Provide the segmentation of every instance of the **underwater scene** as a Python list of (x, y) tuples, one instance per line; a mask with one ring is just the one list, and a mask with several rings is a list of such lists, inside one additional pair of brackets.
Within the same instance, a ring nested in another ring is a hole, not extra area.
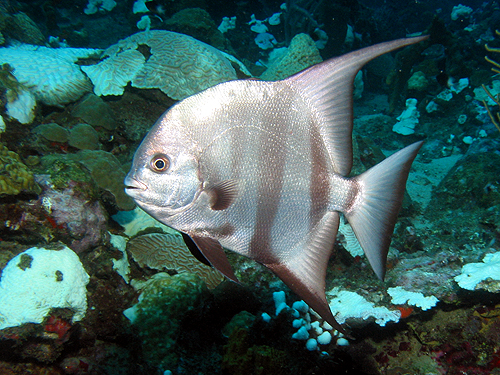
[(294, 0), (0, 0), (0, 375), (283, 375), (364, 374), (475, 375), (500, 374), (500, 1)]

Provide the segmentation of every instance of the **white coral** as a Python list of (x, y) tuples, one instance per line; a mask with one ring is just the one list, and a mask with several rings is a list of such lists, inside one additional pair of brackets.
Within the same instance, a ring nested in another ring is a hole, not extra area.
[(401, 316), (400, 310), (390, 310), (382, 306), (376, 306), (357, 293), (344, 290), (338, 288), (334, 288), (326, 293), (330, 308), (336, 319), (339, 324), (343, 324), (348, 319), (359, 319), (366, 320), (374, 318), (376, 323), (381, 326), (385, 326), (388, 321), (398, 322)]
[(339, 225), (338, 232), (344, 236), (343, 242), (342, 243), (344, 247), (353, 257), (360, 256), (364, 256), (364, 251), (361, 246), (350, 224), (346, 221), (343, 215)]
[(393, 304), (400, 305), (405, 304), (417, 306), (423, 310), (427, 310), (435, 306), (439, 300), (434, 296), (425, 296), (421, 293), (417, 292), (408, 291), (403, 288), (399, 286), (397, 287), (389, 288), (387, 291), (390, 296), (392, 297), (391, 301)]
[(18, 95), (9, 94), (10, 88), (7, 93), (8, 100), (6, 104), (6, 112), (8, 116), (15, 119), (23, 124), (28, 124), (32, 122), (34, 118), (35, 114), (36, 100), (32, 93), (27, 90), (23, 90), (16, 94)]
[(73, 48), (60, 48), (56, 49), (45, 47), (28, 45), (15, 46), (0, 48), (0, 64), (8, 63), (14, 69), (13, 74), (19, 82), (33, 94), (36, 99), (48, 105), (60, 106), (78, 100), (83, 94), (92, 90), (92, 84), (85, 74), (81, 71), (79, 66), (75, 62), (79, 59), (100, 54), (100, 50)]
[(126, 50), (103, 61), (97, 65), (83, 66), (81, 68), (94, 83), (94, 93), (99, 96), (106, 95), (122, 95), (124, 91), (124, 87), (135, 77), (145, 62), (144, 56), (138, 50)]
[(33, 247), (27, 250), (10, 260), (2, 272), (0, 283), (0, 329), (17, 326), (26, 323), (41, 323), (53, 308), (67, 308), (74, 311), (73, 321), (80, 321), (85, 315), (87, 307), (86, 288), (89, 278), (78, 257), (72, 250), (66, 247), (60, 250), (51, 250)]
[(487, 279), (500, 280), (500, 251), (495, 253), (491, 253), (486, 255), (481, 263), (470, 263), (463, 266), (461, 274), (455, 277), (454, 279), (462, 289), (475, 290), (479, 283)]
[(89, 1), (85, 9), (84, 8), (84, 13), (88, 15), (97, 13), (98, 12), (103, 12), (110, 11), (118, 4), (113, 0), (89, 0)]

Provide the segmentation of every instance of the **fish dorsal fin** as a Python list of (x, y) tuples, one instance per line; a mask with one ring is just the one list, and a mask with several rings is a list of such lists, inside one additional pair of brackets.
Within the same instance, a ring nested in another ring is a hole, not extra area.
[(223, 210), (229, 207), (233, 203), (236, 198), (238, 193), (237, 184), (236, 180), (232, 179), (228, 179), (220, 182), (208, 188), (207, 192), (211, 198), (211, 208), (214, 210)]
[(318, 222), (316, 229), (312, 233), (304, 242), (300, 242), (297, 246), (304, 247), (297, 252), (289, 252), (275, 263), (264, 265), (270, 269), (279, 277), (284, 281), (287, 286), (299, 296), (314, 310), (331, 325), (336, 329), (344, 333), (346, 332), (335, 319), (327, 303), (325, 292), (325, 286), (326, 270), (335, 240), (339, 224), (339, 214), (336, 212), (329, 212)]
[(206, 259), (210, 262), (210, 264), (214, 267), (225, 276), (231, 280), (239, 283), (239, 281), (235, 275), (233, 270), (221, 245), (218, 240), (205, 236), (200, 236), (202, 235), (188, 233), (188, 234)]
[(381, 55), (399, 48), (419, 42), (428, 37), (423, 37), (401, 39), (372, 46), (330, 59), (302, 71), (288, 78), (284, 82), (295, 86), (317, 112), (317, 120), (328, 149), (336, 173), (345, 176), (349, 174), (352, 166), (352, 137), (353, 115), (353, 87), (356, 74), (367, 62)]

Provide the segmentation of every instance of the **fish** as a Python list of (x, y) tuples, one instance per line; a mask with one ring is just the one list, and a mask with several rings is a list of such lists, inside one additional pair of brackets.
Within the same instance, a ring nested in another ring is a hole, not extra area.
[(239, 282), (223, 249), (243, 255), (267, 267), (327, 322), (341, 332), (347, 332), (335, 319), (327, 303), (325, 292), (327, 264), (332, 253), (342, 213), (350, 224), (376, 275), (382, 280), (385, 276), (387, 255), (398, 213), (401, 207), (410, 167), (423, 143), (418, 141), (398, 151), (358, 176), (348, 177), (353, 163), (352, 137), (353, 123), (353, 84), (356, 73), (369, 61), (380, 55), (424, 40), (426, 36), (396, 40), (374, 45), (322, 62), (280, 81), (267, 81), (251, 79), (224, 82), (189, 97), (170, 107), (156, 122), (137, 149), (129, 172), (124, 181), (126, 193), (133, 198), (139, 207), (164, 224), (179, 231), (191, 239), (211, 265), (231, 280)]

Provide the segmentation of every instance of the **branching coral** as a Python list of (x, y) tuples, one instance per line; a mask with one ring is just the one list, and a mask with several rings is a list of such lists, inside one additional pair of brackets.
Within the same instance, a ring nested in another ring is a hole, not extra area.
[[(486, 61), (487, 61), (495, 66), (496, 67), (491, 70), (497, 73), (500, 73), (500, 63), (496, 62), (487, 56), (485, 57)], [(487, 45), (489, 44), (486, 44), (485, 47), (488, 52), (491, 52), (500, 53), (500, 48), (494, 48)], [(500, 31), (498, 30), (495, 31), (496, 35), (500, 36)]]
[[(496, 111), (496, 117), (492, 112), (492, 111), (487, 104), (485, 100), (483, 100), (483, 104), (485, 107), (491, 120), (498, 130), (500, 131), (500, 113)], [(493, 95), (483, 83), (482, 87), (488, 96), (497, 104), (500, 110), (500, 94)], [(485, 59), (495, 67), (490, 68), (494, 73), (500, 74), (500, 63), (486, 56)], [(500, 48), (489, 47), (486, 43), (485, 47), (488, 52), (500, 53)], [(496, 35), (500, 36), (500, 30), (495, 30)]]

